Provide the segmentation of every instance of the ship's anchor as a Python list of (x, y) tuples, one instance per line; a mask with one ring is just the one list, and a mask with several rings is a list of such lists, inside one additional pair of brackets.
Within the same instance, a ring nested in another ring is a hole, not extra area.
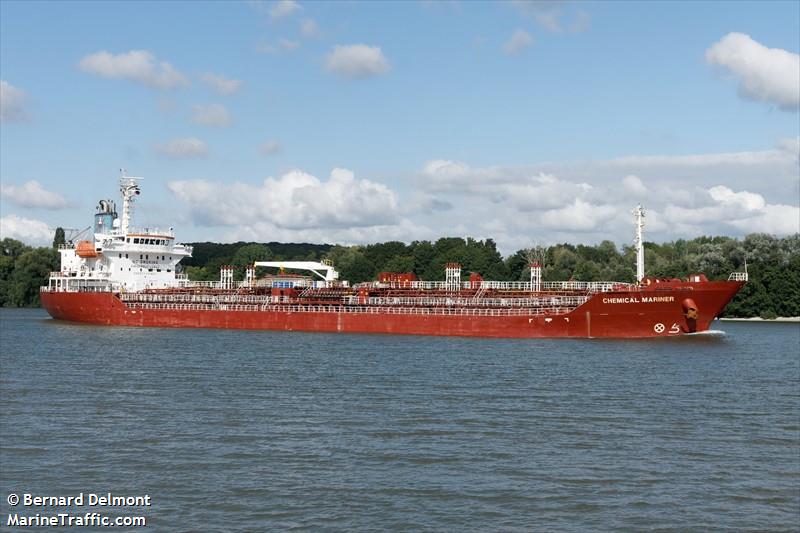
[(699, 312), (698, 307), (692, 298), (687, 298), (682, 301), (683, 312), (686, 319), (687, 327), (689, 332), (695, 332), (697, 326), (696, 322), (699, 317)]

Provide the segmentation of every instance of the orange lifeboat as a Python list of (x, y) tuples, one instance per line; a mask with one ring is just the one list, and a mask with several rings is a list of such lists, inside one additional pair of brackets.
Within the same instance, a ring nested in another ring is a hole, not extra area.
[(84, 240), (85, 241), (79, 241), (76, 246), (76, 255), (82, 258), (94, 258), (99, 255), (94, 246), (93, 242)]

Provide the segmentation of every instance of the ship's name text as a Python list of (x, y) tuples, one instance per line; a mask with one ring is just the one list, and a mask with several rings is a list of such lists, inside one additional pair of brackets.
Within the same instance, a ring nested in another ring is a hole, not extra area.
[(605, 304), (627, 304), (650, 303), (657, 303), (674, 302), (674, 296), (642, 296), (640, 297), (617, 297), (603, 298), (602, 301)]

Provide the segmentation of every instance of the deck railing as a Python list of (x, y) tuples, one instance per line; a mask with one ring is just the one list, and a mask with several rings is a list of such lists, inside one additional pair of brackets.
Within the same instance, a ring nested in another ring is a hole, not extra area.
[[(349, 306), (404, 307), (479, 307), (516, 308), (563, 307), (576, 308), (588, 300), (590, 296), (566, 296), (560, 295), (530, 298), (488, 298), (415, 296), (411, 297), (369, 297), (365, 298), (355, 295), (342, 296), (338, 304), (335, 300), (325, 306), (345, 305)], [(215, 306), (244, 304), (251, 305), (267, 305), (279, 303), (294, 303), (300, 305), (314, 305), (299, 303), (297, 299), (286, 296), (225, 294), (178, 294), (166, 292), (140, 293), (120, 293), (120, 299), (127, 303), (201, 304)]]
[[(575, 281), (540, 282), (540, 290), (547, 291), (580, 291), (589, 293), (619, 291), (627, 291), (636, 289), (637, 285), (629, 283), (605, 281), (595, 282)], [(454, 288), (445, 281), (410, 281), (408, 282), (367, 282), (358, 284), (353, 287), (400, 289), (433, 290), (446, 290)], [(534, 283), (523, 281), (490, 281), (484, 280), (479, 282), (462, 281), (458, 287), (463, 290), (476, 289), (534, 292)]]
[(47, 286), (40, 286), (40, 292), (116, 292), (120, 291), (120, 284), (116, 282), (112, 282), (106, 279), (91, 279), (76, 277), (57, 276), (50, 278)]
[(400, 307), (317, 305), (266, 305), (222, 304), (218, 305), (197, 303), (154, 303), (136, 302), (126, 304), (130, 309), (139, 310), (228, 311), (303, 313), (316, 313), (394, 315), (456, 316), (475, 316), (488, 317), (511, 316), (555, 316), (569, 313), (573, 309), (560, 307), (522, 308), (472, 308), (450, 307)]
[(352, 305), (356, 304), (386, 306), (445, 306), (468, 307), (474, 306), (483, 307), (539, 307), (543, 306), (576, 307), (586, 302), (590, 296), (561, 296), (526, 298), (498, 298), (476, 297), (428, 297), (424, 296), (408, 297), (374, 297), (362, 298), (358, 296), (348, 296), (343, 299), (346, 304)]

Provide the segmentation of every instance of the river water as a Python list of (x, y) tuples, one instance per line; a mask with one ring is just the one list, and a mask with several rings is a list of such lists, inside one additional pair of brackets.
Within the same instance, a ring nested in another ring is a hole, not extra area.
[[(714, 322), (724, 335), (677, 339), (633, 340), (510, 340), (203, 330), (146, 329), (84, 326), (50, 320), (42, 310), (0, 310), (0, 485), (3, 526), (11, 514), (25, 515), (96, 511), (108, 515), (143, 515), (149, 531), (386, 530), (515, 531), (662, 530), (798, 530), (800, 517), (800, 325)], [(151, 506), (107, 508), (8, 505), (7, 495), (67, 496), (80, 494), (149, 495)]]

